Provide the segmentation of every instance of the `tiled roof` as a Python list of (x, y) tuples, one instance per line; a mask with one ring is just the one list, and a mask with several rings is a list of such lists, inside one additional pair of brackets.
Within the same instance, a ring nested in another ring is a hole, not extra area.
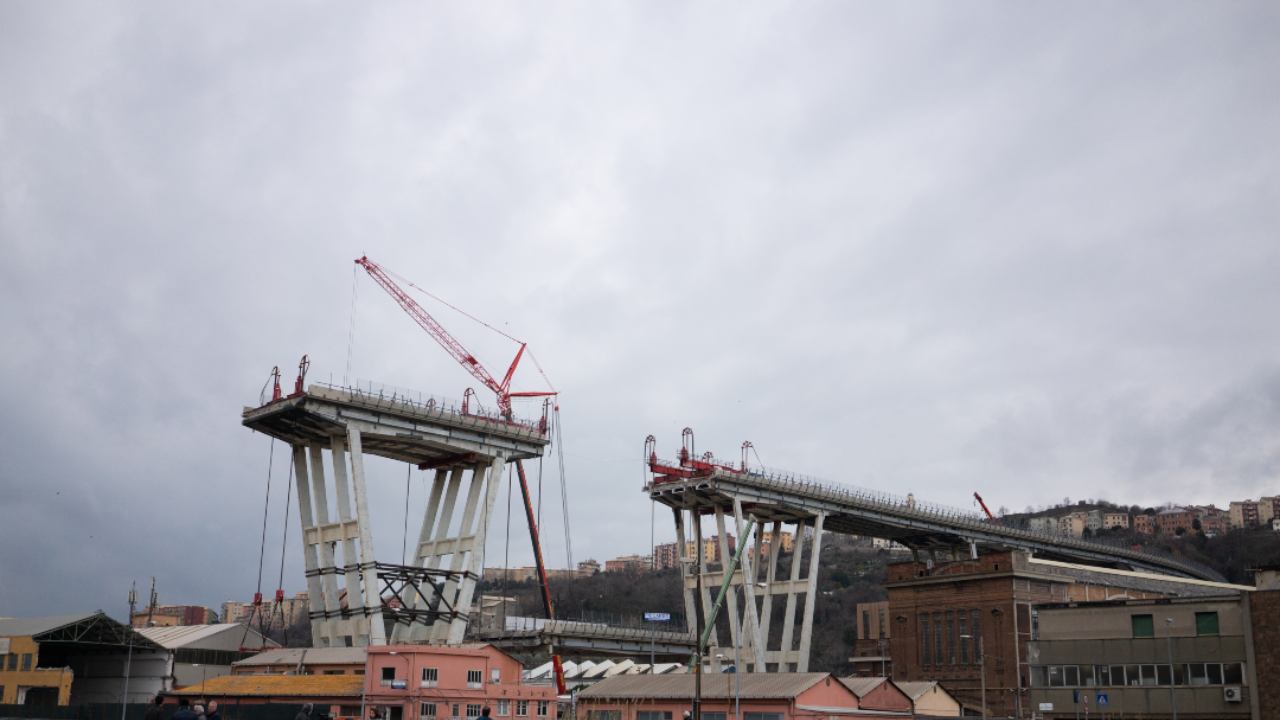
[[(744, 673), (736, 678), (731, 674), (723, 673), (712, 675), (704, 674), (702, 681), (702, 697), (709, 699), (730, 699), (735, 697), (736, 681), (740, 681), (740, 696), (744, 699), (792, 699), (819, 682), (832, 676), (826, 673)], [(694, 674), (666, 675), (620, 675), (603, 680), (578, 694), (582, 699), (686, 699), (692, 696), (695, 678)]]
[(922, 696), (936, 688), (945, 692), (936, 681), (894, 681), (894, 684), (914, 702)]
[(882, 677), (849, 677), (847, 678), (839, 678), (840, 682), (861, 698), (881, 685), (886, 679)]
[(214, 699), (226, 697), (333, 697), (338, 696), (357, 697), (361, 695), (364, 677), (360, 675), (228, 675), (208, 679), (202, 683), (176, 689), (166, 694), (178, 696), (199, 696)]

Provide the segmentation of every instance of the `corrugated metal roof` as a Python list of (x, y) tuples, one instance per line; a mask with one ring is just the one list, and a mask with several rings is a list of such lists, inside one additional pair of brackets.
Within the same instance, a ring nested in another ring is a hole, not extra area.
[(245, 625), (241, 623), (221, 623), (217, 624), (178, 626), (158, 626), (137, 629), (139, 633), (167, 649), (174, 649), (196, 645), (201, 641), (231, 630), (244, 637), (244, 644), (248, 646), (278, 646), (275, 642), (263, 637), (260, 633), (251, 629), (245, 636)]
[[(608, 678), (579, 693), (579, 697), (586, 699), (685, 699), (693, 695), (695, 675), (691, 674), (647, 675), (624, 675)], [(740, 696), (745, 699), (791, 699), (824, 679), (832, 677), (827, 673), (743, 673), (736, 678), (740, 683)], [(731, 674), (703, 675), (702, 696), (709, 699), (729, 699), (734, 697), (736, 682), (722, 682), (721, 678), (732, 678)]]
[(839, 678), (842, 683), (860, 698), (871, 692), (885, 682), (886, 678), (880, 677), (849, 677), (845, 678)]
[(235, 667), (278, 665), (296, 665), (302, 661), (304, 665), (313, 664), (365, 664), (367, 652), (366, 648), (348, 647), (325, 647), (321, 648), (281, 648), (266, 651), (234, 663)]
[(341, 696), (357, 698), (362, 694), (364, 676), (356, 675), (227, 675), (209, 679), (201, 683), (177, 689), (166, 694), (178, 696), (199, 696), (214, 699), (229, 697), (318, 697)]
[(98, 612), (30, 618), (0, 618), (0, 637), (21, 637), (35, 635), (59, 628), (94, 617)]

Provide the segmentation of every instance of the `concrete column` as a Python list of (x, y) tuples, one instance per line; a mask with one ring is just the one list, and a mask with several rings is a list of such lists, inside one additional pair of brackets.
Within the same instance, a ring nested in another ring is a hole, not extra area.
[(331, 451), (335, 480), (335, 491), (342, 538), (342, 565), (344, 572), (344, 583), (347, 594), (347, 604), (351, 614), (350, 626), (353, 646), (368, 645), (368, 619), (364, 614), (363, 594), (361, 590), (361, 576), (356, 550), (355, 535), (352, 530), (352, 512), (348, 478), (345, 439), (341, 434), (331, 438)]
[[(730, 645), (735, 648), (740, 648), (745, 644), (741, 640), (740, 616), (737, 599), (737, 589), (731, 585), (726, 598), (726, 610), (729, 618), (730, 638)], [(717, 506), (714, 511), (716, 520), (718, 545), (720, 553), (722, 573), (726, 575), (729, 573), (731, 551), (735, 551), (736, 547), (728, 542), (724, 514), (723, 510)], [(739, 534), (741, 530), (739, 526), (738, 530)]]
[(762, 604), (761, 626), (766, 642), (765, 649), (761, 651), (765, 653), (760, 659), (761, 664), (768, 664), (767, 644), (771, 631), (772, 601), (775, 594), (774, 584), (776, 579), (777, 559), (781, 551), (781, 539), (782, 525), (781, 521), (775, 521), (771, 532), (770, 549), (765, 581), (767, 589)]
[(706, 582), (707, 568), (705, 552), (698, 553), (697, 549), (702, 546), (703, 540), (701, 525), (701, 513), (695, 509), (691, 511), (693, 523), (693, 529), (697, 544), (695, 547), (695, 558), (700, 554), (703, 560), (697, 570), (704, 578), (701, 596), (704, 623), (711, 628), (707, 645), (707, 654), (710, 658), (713, 671), (719, 672), (719, 662), (715, 657), (719, 648), (718, 633), (714, 625), (709, 622), (713, 604), (711, 583)]
[[(451, 469), (444, 491), (444, 498), (431, 523), (434, 527), (434, 535), (431, 541), (420, 546), (419, 555), (421, 567), (431, 569), (443, 569), (444, 555), (449, 554), (447, 540), (458, 495), (466, 468), (462, 466), (456, 466)], [(409, 633), (410, 641), (418, 643), (426, 642), (431, 635), (433, 628), (420, 624), (414, 624)], [(444, 593), (444, 585), (433, 587), (428, 607), (439, 608), (445, 599), (452, 600)]]
[[(741, 562), (742, 566), (742, 581), (746, 607), (744, 635), (751, 645), (752, 672), (764, 672), (764, 657), (767, 650), (757, 612), (755, 589), (757, 565), (752, 564), (749, 552), (744, 552)], [(734, 499), (735, 522), (739, 536), (745, 531), (746, 524), (740, 500)], [(756, 554), (758, 559), (760, 533), (757, 533)], [(741, 672), (742, 668), (735, 668), (735, 672)]]
[(686, 536), (684, 514), (684, 510), (677, 508), (672, 508), (676, 535), (677, 551), (677, 561), (679, 566), (684, 597), (686, 624), (690, 634), (695, 633), (696, 621), (696, 611), (695, 590), (690, 581), (694, 579), (695, 570), (691, 559), (686, 554)]
[[(325, 479), (322, 445), (310, 445), (309, 450), (311, 465), (312, 499), (315, 506), (315, 524), (318, 530), (331, 523), (331, 517), (328, 509), (327, 486)], [(327, 540), (323, 532), (317, 532), (316, 540), (319, 550), (321, 579), (326, 609), (331, 613), (340, 612), (336, 574), (337, 570), (333, 549), (334, 542)], [(330, 634), (328, 640), (329, 646), (343, 646), (348, 623), (339, 618), (329, 620)]]
[[(451, 546), (452, 550), (449, 570), (456, 573), (464, 569), (466, 559), (471, 551), (475, 536), (473, 530), (475, 514), (480, 494), (485, 481), (487, 466), (483, 464), (473, 466), (471, 479), (458, 532)], [(459, 581), (452, 579), (448, 579), (441, 594), (452, 604), (455, 611), (466, 613), (466, 609), (459, 606)], [(437, 622), (432, 625), (431, 639), (444, 643), (450, 637), (451, 623)]]
[[(501, 482), (505, 459), (501, 457), (495, 457), (488, 468), (487, 477), (482, 477), (482, 473), (477, 471), (475, 485), (486, 484), (484, 495), (475, 527), (471, 532), (472, 540), (468, 543), (469, 561), (466, 568), (473, 576), (463, 579), (458, 596), (457, 605), (459, 611), (470, 615), (476, 579), (482, 571), (483, 555), (487, 536), (488, 522)], [(456, 618), (453, 622), (449, 632), (448, 643), (453, 644), (462, 643), (470, 619)]]
[(800, 575), (800, 567), (804, 543), (804, 526), (800, 523), (796, 523), (792, 557), (790, 567), (790, 582), (787, 588), (787, 601), (785, 606), (778, 672), (795, 672), (798, 665), (795, 658), (793, 641), (794, 635), (795, 609), (795, 588), (798, 583)]
[(820, 561), (821, 539), (826, 513), (818, 513), (814, 521), (814, 535), (812, 544), (804, 613), (802, 624), (797, 672), (807, 672), (811, 645), (812, 623), (816, 599)]
[[(293, 462), (305, 567), (311, 611), (324, 612), (326, 609), (318, 570), (319, 566), (316, 545), (309, 540), (314, 526), (312, 505), (310, 494), (307, 453), (303, 445), (294, 445), (293, 450)], [(313, 644), (317, 648), (328, 645), (328, 619), (313, 619), (311, 621)]]
[(353, 424), (348, 424), (348, 442), (350, 447), (352, 475), (360, 540), (360, 553), (364, 598), (364, 605), (369, 622), (369, 645), (386, 645), (386, 636), (382, 613), (382, 604), (375, 563), (375, 557), (369, 518), (366, 485), (363, 461), (361, 433), (359, 428)]

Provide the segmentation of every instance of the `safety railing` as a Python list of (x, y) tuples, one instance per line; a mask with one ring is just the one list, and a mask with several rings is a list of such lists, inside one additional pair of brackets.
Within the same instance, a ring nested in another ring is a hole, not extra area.
[(316, 382), (312, 384), (352, 395), (357, 400), (380, 403), (405, 405), (420, 412), (455, 415), (464, 418), (473, 418), (490, 422), (516, 426), (524, 430), (538, 434), (544, 434), (545, 423), (523, 418), (503, 419), (496, 410), (491, 410), (475, 401), (469, 402), (465, 413), (462, 408), (462, 403), (457, 400), (372, 381), (358, 381), (352, 385), (344, 385), (325, 382)]
[[(1193, 561), (1081, 539), (998, 524), (981, 515), (940, 504), (922, 501), (911, 496), (904, 497), (881, 491), (835, 483), (792, 472), (756, 467), (745, 472), (721, 469), (714, 470), (713, 476), (736, 481), (745, 481), (782, 492), (838, 503), (873, 511), (889, 512), (896, 515), (943, 523), (958, 528), (969, 528), (987, 533), (1050, 543), (1086, 552), (1101, 553), (1154, 565), (1176, 568), (1190, 575), (1209, 578), (1220, 578), (1216, 571)], [(723, 466), (729, 464), (705, 457), (703, 461)]]

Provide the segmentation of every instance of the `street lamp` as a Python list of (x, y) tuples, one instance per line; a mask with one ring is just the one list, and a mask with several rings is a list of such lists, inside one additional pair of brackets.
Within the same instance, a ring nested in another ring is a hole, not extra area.
[(1170, 668), (1170, 684), (1169, 689), (1171, 708), (1171, 714), (1172, 720), (1177, 720), (1178, 715), (1177, 713), (1176, 698), (1174, 688), (1175, 676), (1174, 672), (1173, 649), (1173, 627), (1172, 629), (1173, 619), (1170, 617), (1166, 617), (1168, 655)]
[[(739, 675), (740, 671), (738, 655), (738, 648), (735, 644), (735, 655), (733, 667), (734, 683), (735, 688), (734, 693), (734, 711), (735, 720), (741, 720), (740, 707), (740, 679)], [(717, 654), (717, 659), (722, 663), (726, 659), (724, 654)]]
[[(986, 689), (985, 678), (985, 654), (983, 648), (983, 637), (979, 634), (976, 638), (976, 649), (980, 663), (981, 701), (982, 715), (983, 719), (987, 717)], [(975, 639), (975, 636), (970, 634), (962, 634), (958, 637), (966, 639)]]

